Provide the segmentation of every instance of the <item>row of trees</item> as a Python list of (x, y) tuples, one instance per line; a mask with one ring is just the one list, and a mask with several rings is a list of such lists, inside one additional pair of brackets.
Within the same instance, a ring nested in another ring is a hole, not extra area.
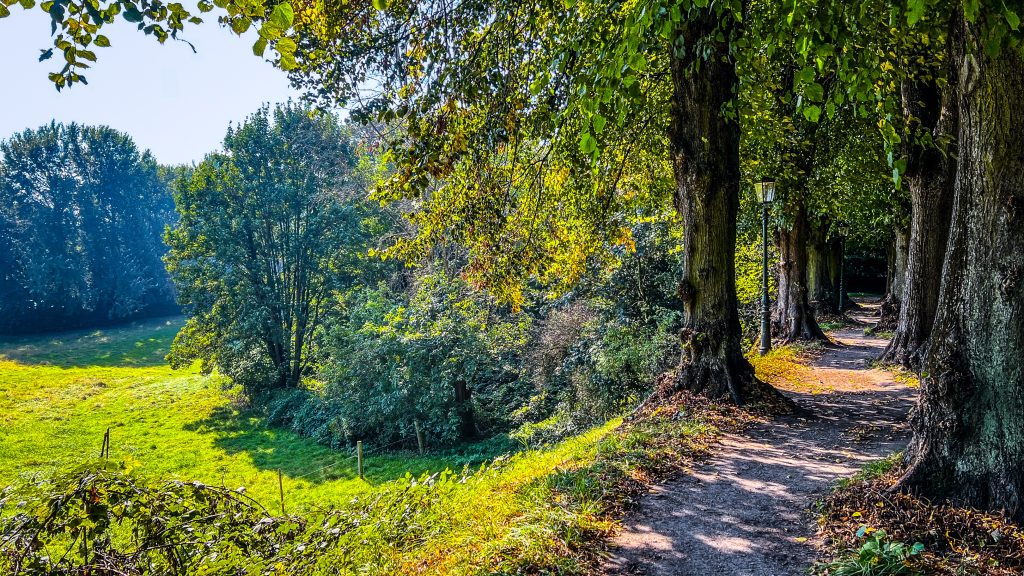
[[(628, 214), (671, 201), (682, 223), (680, 288), (682, 358), (677, 386), (741, 403), (773, 395), (744, 358), (734, 264), (741, 192), (746, 181), (774, 176), (785, 192), (778, 237), (784, 260), (776, 322), (787, 338), (820, 337), (810, 310), (808, 241), (811, 223), (844, 219), (846, 207), (865, 204), (847, 190), (832, 203), (820, 201), (810, 188), (823, 168), (888, 178), (909, 192), (911, 209), (905, 279), (895, 292), (901, 303), (893, 358), (922, 358), (923, 382), (902, 488), (1024, 518), (1024, 366), (1024, 297), (1021, 210), (1024, 194), (1020, 119), (1013, 108), (1024, 92), (1019, 3), (1000, 0), (866, 0), (834, 2), (685, 1), (463, 2), (394, 0), (369, 4), (225, 2), (222, 19), (240, 32), (257, 22), (261, 35), (256, 52), (274, 46), (277, 61), (298, 84), (326, 103), (354, 103), (356, 117), (400, 122), (389, 147), (394, 171), (378, 188), (379, 198), (406, 200), (413, 232), (391, 251), (416, 260), (452, 239), (467, 249), (466, 277), (517, 306), (524, 303), (524, 280), (576, 282), (592, 261), (629, 242)], [(106, 9), (52, 13), (67, 66), (53, 77), (60, 87), (80, 80), (77, 55), (93, 41), (97, 28), (124, 10), (161, 39), (180, 31), (188, 20), (180, 5), (116, 0)], [(833, 133), (876, 144), (866, 156), (849, 142), (822, 149), (821, 141)], [(749, 166), (740, 154), (747, 139), (754, 144)], [(867, 170), (881, 156), (887, 172)]]
[(53, 124), (34, 130), (28, 130), (0, 143), (0, 333), (32, 332), (109, 323), (142, 315), (176, 312), (173, 290), (161, 260), (166, 250), (162, 241), (163, 227), (174, 221), (174, 206), (168, 189), (169, 172), (159, 167), (149, 153), (141, 153), (128, 136), (108, 128)]

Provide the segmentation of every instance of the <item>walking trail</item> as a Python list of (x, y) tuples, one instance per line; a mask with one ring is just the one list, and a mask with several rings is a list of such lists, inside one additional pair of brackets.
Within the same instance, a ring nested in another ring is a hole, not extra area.
[[(839, 346), (828, 349), (812, 363), (808, 374), (814, 382), (788, 387), (783, 383), (772, 383), (783, 388), (785, 393), (811, 412), (809, 416), (785, 416), (749, 428), (741, 434), (725, 434), (715, 455), (688, 474), (652, 488), (613, 540), (612, 557), (605, 563), (604, 572), (609, 575), (779, 576), (806, 575), (814, 559), (816, 523), (809, 506), (831, 489), (837, 479), (855, 474), (865, 464), (904, 448), (909, 435), (905, 419), (917, 391), (895, 382), (892, 373), (870, 367), (869, 363), (878, 356), (888, 341), (863, 335), (863, 327), (849, 327), (831, 334)], [(854, 317), (867, 325), (874, 308), (869, 304)]]

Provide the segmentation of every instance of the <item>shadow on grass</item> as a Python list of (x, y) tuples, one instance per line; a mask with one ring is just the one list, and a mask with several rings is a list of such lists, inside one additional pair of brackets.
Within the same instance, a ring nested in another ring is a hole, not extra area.
[(136, 321), (123, 325), (99, 329), (88, 329), (51, 334), (0, 338), (0, 357), (25, 365), (50, 365), (65, 368), (88, 367), (150, 367), (166, 365), (165, 357), (179, 329), (184, 323), (184, 318), (179, 316)]
[[(215, 445), (229, 454), (247, 454), (255, 467), (265, 471), (281, 470), (284, 475), (292, 479), (299, 479), (315, 484), (339, 480), (353, 480), (357, 478), (355, 449), (333, 449), (289, 431), (267, 426), (264, 418), (251, 411), (241, 411), (225, 406), (217, 409), (209, 416), (185, 426), (185, 430), (216, 435)], [(382, 453), (368, 445), (364, 455), (364, 480), (374, 486), (403, 476), (408, 472), (414, 475), (442, 470), (447, 467), (456, 469), (451, 458), (433, 455), (419, 456), (411, 452), (396, 452)]]

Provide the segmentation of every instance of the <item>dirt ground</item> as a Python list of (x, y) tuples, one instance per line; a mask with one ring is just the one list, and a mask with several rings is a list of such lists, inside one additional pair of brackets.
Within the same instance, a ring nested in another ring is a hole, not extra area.
[[(829, 391), (822, 393), (807, 393), (772, 382), (812, 414), (804, 417), (788, 416), (750, 427), (741, 435), (724, 435), (717, 453), (690, 474), (652, 488), (626, 520), (613, 542), (612, 555), (603, 567), (607, 575), (783, 576), (807, 574), (814, 558), (816, 525), (811, 507), (839, 478), (855, 474), (864, 464), (902, 449), (909, 437), (905, 419), (917, 391), (897, 383), (891, 373), (868, 366), (888, 341), (865, 336), (863, 327), (846, 328), (830, 335), (837, 344), (812, 361), (813, 376)], [(870, 323), (870, 306), (854, 317)]]

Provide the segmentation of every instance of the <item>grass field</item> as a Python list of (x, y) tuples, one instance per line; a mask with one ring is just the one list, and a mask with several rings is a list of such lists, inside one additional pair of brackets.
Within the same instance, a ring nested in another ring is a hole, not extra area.
[(235, 487), (241, 486), (270, 509), (280, 509), (277, 470), (282, 470), (286, 505), (289, 511), (347, 501), (372, 487), (405, 474), (441, 469), (457, 463), (441, 457), (423, 458), (399, 454), (367, 456), (364, 481), (356, 478), (352, 454), (328, 448), (287, 431), (266, 427), (261, 419), (236, 408), (221, 379), (191, 370), (172, 370), (163, 359), (183, 319), (177, 317), (137, 322), (108, 329), (70, 332), (53, 335), (0, 339), (0, 471), (0, 486), (97, 456), (107, 427), (111, 437), (110, 460), (135, 459), (143, 472)]
[[(44, 499), (19, 511), (11, 526), (20, 527), (26, 513), (45, 523), (55, 506), (93, 526), (92, 509), (66, 503), (64, 496), (89, 481), (96, 499), (112, 494), (95, 473), (103, 433), (111, 428), (111, 461), (137, 460), (137, 471), (99, 465), (119, 478), (122, 474), (170, 499), (159, 479), (170, 477), (245, 488), (273, 514), (280, 514), (277, 470), (282, 469), (287, 513), (303, 513), (309, 522), (270, 555), (212, 556), (232, 569), (277, 570), (286, 562), (301, 574), (583, 574), (597, 568), (601, 540), (611, 531), (625, 501), (646, 490), (645, 484), (690, 464), (695, 457), (706, 453), (720, 421), (731, 423), (734, 417), (711, 406), (675, 399), (625, 427), (616, 419), (559, 442), (498, 459), (464, 474), (420, 476), (423, 472), (462, 468), (460, 461), (481, 456), (436, 456), (370, 455), (365, 480), (356, 478), (350, 453), (329, 449), (289, 432), (269, 427), (259, 418), (238, 408), (220, 379), (191, 370), (173, 371), (162, 360), (182, 319), (151, 320), (106, 330), (0, 340), (0, 473), (0, 485), (23, 484), (16, 498)], [(74, 539), (59, 528), (53, 533), (32, 532), (45, 546), (4, 551), (0, 542), (0, 573), (6, 560), (42, 554), (49, 566), (51, 547), (62, 551), (52, 556), (79, 568), (90, 565)], [(128, 550), (136, 550), (130, 527), (121, 520), (104, 522)], [(89, 468), (30, 485), (19, 482), (85, 461)], [(103, 508), (105, 515), (137, 513), (136, 508), (114, 505)], [(232, 540), (210, 533), (214, 546), (229, 546)], [(467, 447), (465, 454), (485, 453), (489, 444)], [(96, 532), (97, 542), (109, 542), (107, 532)]]

